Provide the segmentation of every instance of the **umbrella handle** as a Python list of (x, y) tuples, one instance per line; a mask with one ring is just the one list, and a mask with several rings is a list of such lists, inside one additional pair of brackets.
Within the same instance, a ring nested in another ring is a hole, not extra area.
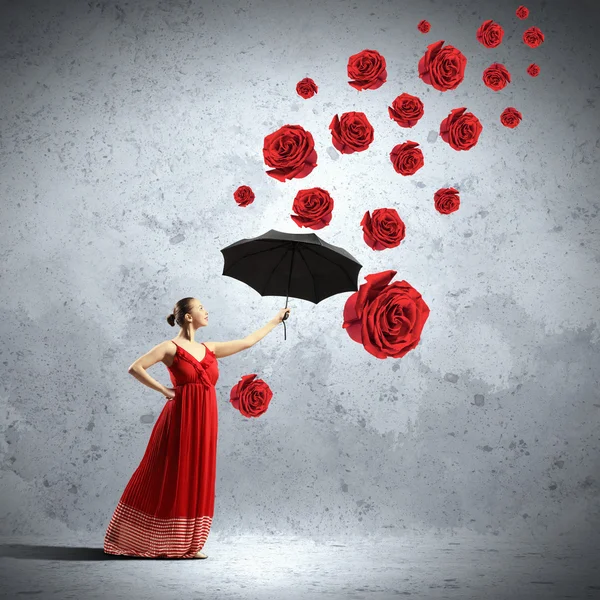
[[(285, 320), (289, 317), (289, 313), (285, 313), (282, 319), (282, 320), (284, 327), (284, 340), (286, 340), (286, 327)], [(284, 308), (287, 308), (288, 304), (289, 296), (289, 279), (288, 282), (288, 294), (286, 297), (286, 304)], [(292, 265), (293, 263), (293, 255), (292, 257)], [(290, 278), (291, 276), (291, 271), (290, 273)]]
[[(285, 320), (289, 317), (289, 313), (285, 313), (282, 319), (282, 320), (284, 327), (284, 340), (286, 340), (286, 327)], [(286, 303), (286, 309), (287, 307), (287, 301)]]

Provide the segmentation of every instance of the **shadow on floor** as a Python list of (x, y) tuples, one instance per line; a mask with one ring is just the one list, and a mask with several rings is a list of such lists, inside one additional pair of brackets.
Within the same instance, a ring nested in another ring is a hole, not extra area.
[(0, 557), (5, 557), (19, 559), (42, 560), (85, 561), (124, 560), (150, 560), (165, 561), (178, 560), (171, 558), (150, 558), (134, 556), (125, 556), (113, 555), (105, 553), (103, 548), (85, 547), (52, 546), (46, 545), (12, 544), (4, 544), (0, 546)]

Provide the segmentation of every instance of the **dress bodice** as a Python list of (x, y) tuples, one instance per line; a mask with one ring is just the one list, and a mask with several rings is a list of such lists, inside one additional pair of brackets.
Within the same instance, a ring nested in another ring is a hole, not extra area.
[(219, 375), (217, 359), (214, 353), (205, 346), (206, 350), (205, 355), (201, 361), (199, 361), (182, 347), (173, 342), (176, 346), (176, 351), (172, 365), (168, 368), (172, 384), (175, 387), (193, 383), (203, 383), (208, 386), (214, 386), (218, 379)]

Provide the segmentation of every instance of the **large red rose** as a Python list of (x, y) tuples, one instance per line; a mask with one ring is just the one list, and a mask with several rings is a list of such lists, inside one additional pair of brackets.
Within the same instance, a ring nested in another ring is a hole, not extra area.
[(418, 66), (419, 76), (423, 82), (442, 92), (454, 89), (464, 80), (464, 74), (467, 61), (466, 57), (457, 49), (450, 45), (443, 47), (444, 41), (440, 40), (428, 46), (427, 51), (419, 61)]
[(424, 325), (429, 315), (430, 310), (420, 294), (405, 280), (388, 284), (398, 271), (390, 270), (365, 276), (367, 283), (360, 286), (359, 290), (349, 297), (344, 307), (344, 322), (342, 326), (347, 332), (351, 339), (363, 345), (366, 351), (378, 358), (401, 358), (418, 345)]
[(535, 63), (531, 63), (527, 68), (527, 72), (530, 76), (535, 77), (539, 76), (540, 71), (540, 67)]
[(523, 5), (520, 5), (516, 10), (516, 16), (520, 19), (522, 20), (527, 18), (529, 14), (529, 12), (528, 8)]
[(296, 224), (301, 227), (306, 227), (317, 230), (329, 225), (332, 218), (332, 212), (334, 205), (333, 199), (327, 191), (316, 186), (315, 188), (299, 190), (294, 200), (292, 209), (298, 216), (294, 215), (290, 215)]
[(252, 203), (255, 199), (255, 195), (253, 191), (248, 185), (243, 185), (238, 187), (234, 193), (234, 199), (240, 207), (245, 207)]
[(522, 119), (522, 114), (518, 110), (513, 107), (507, 107), (502, 113), (500, 117), (501, 123), (506, 127), (510, 128), (514, 128), (518, 126)]
[(495, 91), (498, 91), (504, 88), (511, 80), (510, 74), (504, 65), (498, 63), (494, 63), (484, 70), (482, 78), (485, 85), (489, 88)]
[(314, 148), (314, 140), (311, 134), (299, 125), (285, 125), (278, 130), (264, 137), (263, 155), (265, 163), (274, 169), (265, 173), (272, 177), (283, 182), (287, 179), (307, 177), (317, 165), (317, 154)]
[(480, 121), (473, 113), (467, 112), (465, 107), (461, 107), (452, 110), (448, 117), (443, 120), (440, 126), (440, 134), (443, 140), (449, 144), (454, 150), (468, 150), (474, 146), (477, 142), (483, 127)]
[(309, 78), (305, 78), (297, 83), (296, 87), (296, 91), (298, 95), (305, 99), (310, 98), (316, 94), (318, 90), (318, 87), (315, 83), (313, 79)]
[(494, 48), (501, 44), (504, 33), (502, 26), (492, 20), (486, 20), (481, 24), (476, 33), (477, 40), (483, 45), (488, 48)]
[(424, 114), (424, 106), (422, 101), (417, 97), (406, 93), (402, 93), (392, 102), (392, 107), (388, 107), (389, 117), (402, 127), (411, 128), (421, 119)]
[(536, 27), (532, 27), (523, 32), (523, 40), (525, 44), (532, 48), (535, 48), (541, 45), (544, 41), (544, 35), (540, 29)]
[(332, 136), (332, 143), (335, 148), (342, 153), (349, 154), (366, 150), (374, 139), (374, 129), (363, 112), (349, 112), (342, 114), (339, 119), (337, 113), (333, 118), (329, 126)]
[(397, 145), (391, 150), (390, 157), (395, 171), (405, 176), (412, 175), (418, 170), (424, 166), (424, 157), (418, 143), (412, 141), (408, 141)]
[(234, 408), (238, 409), (243, 416), (248, 417), (257, 417), (266, 412), (273, 395), (273, 393), (268, 384), (261, 379), (254, 380), (257, 374), (250, 374), (242, 377), (240, 381), (231, 389), (230, 396), (230, 401)]
[(366, 49), (358, 53), (349, 57), (347, 68), (347, 75), (354, 81), (348, 81), (349, 85), (360, 91), (367, 89), (377, 89), (383, 85), (387, 79), (386, 62), (384, 57), (378, 52), (374, 50)]
[(374, 210), (371, 217), (368, 210), (364, 215), (360, 223), (363, 228), (363, 238), (367, 245), (374, 250), (378, 251), (399, 246), (405, 235), (405, 225), (395, 208), (383, 208)]
[(449, 214), (459, 209), (460, 204), (459, 191), (452, 187), (450, 188), (440, 188), (434, 195), (434, 205), (436, 210), (442, 214)]

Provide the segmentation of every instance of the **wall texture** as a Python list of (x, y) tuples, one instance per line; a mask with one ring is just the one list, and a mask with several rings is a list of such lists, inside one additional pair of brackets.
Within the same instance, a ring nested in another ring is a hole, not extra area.
[[(130, 377), (126, 367), (156, 344), (177, 334), (164, 320), (178, 298), (194, 294), (208, 308), (211, 323), (197, 334), (198, 341), (235, 339), (262, 327), (285, 303), (285, 298), (264, 297), (222, 273), (221, 247), (272, 230), (308, 233), (289, 218), (297, 190), (323, 186), (336, 201), (331, 225), (315, 233), (330, 243), (344, 247), (363, 264), (359, 285), (367, 274), (392, 269), (421, 293), (431, 310), (419, 346), (401, 359), (376, 359), (341, 328), (347, 293), (315, 305), (294, 299), (285, 342), (281, 325), (249, 351), (220, 360), (218, 474), (213, 532), (286, 532), (316, 538), (334, 533), (401, 535), (405, 531), (465, 531), (542, 539), (591, 533), (600, 526), (599, 421), (599, 146), (597, 9), (594, 2), (527, 2), (530, 18), (518, 21), (515, 1), (420, 1), (216, 2), (132, 0), (125, 2), (0, 2), (0, 143), (1, 245), (0, 518), (2, 534), (44, 534), (69, 530), (103, 532), (125, 484), (141, 458), (164, 397)], [(281, 183), (267, 176), (262, 154), (263, 137), (285, 124), (303, 124), (314, 135), (319, 165), (307, 178)], [(455, 91), (439, 92), (417, 78), (417, 63), (429, 44), (441, 39), (459, 48), (468, 58), (465, 80)], [(332, 146), (328, 127), (334, 113), (365, 111), (375, 128), (375, 141), (367, 152), (341, 156)], [(359, 223), (366, 210), (393, 206), (406, 224), (406, 238), (399, 247), (378, 252), (365, 245)], [(259, 419), (245, 419), (227, 403), (231, 387), (246, 373), (257, 373), (275, 392), (268, 412)], [(468, 152), (456, 152), (437, 135), (442, 118), (461, 105), (479, 116), (484, 127), (478, 144)], [(347, 84), (347, 58), (367, 47), (384, 54), (389, 79), (380, 89), (358, 92)], [(412, 177), (395, 174), (388, 157), (392, 146), (408, 139), (421, 143), (426, 165)], [(412, 130), (401, 129), (387, 116), (387, 108), (402, 91), (421, 97), (426, 115)], [(500, 22), (507, 32), (500, 47), (488, 50), (476, 41), (475, 31), (486, 18)], [(499, 93), (484, 87), (480, 73), (493, 61), (507, 65), (513, 81)], [(460, 189), (461, 209), (447, 216), (433, 210), (433, 192), (449, 185)], [(521, 41), (522, 31), (534, 24), (546, 34), (545, 44), (532, 50)], [(524, 120), (515, 130), (502, 127), (498, 116), (508, 105), (520, 109)], [(243, 209), (232, 199), (235, 188), (251, 185), (257, 200)], [(311, 76), (320, 89), (309, 101), (296, 95), (295, 84)], [(159, 363), (150, 374), (169, 385), (167, 370)], [(536, 79), (524, 71), (532, 61), (541, 66)], [(415, 27), (422, 18), (432, 23), (426, 36)]]

